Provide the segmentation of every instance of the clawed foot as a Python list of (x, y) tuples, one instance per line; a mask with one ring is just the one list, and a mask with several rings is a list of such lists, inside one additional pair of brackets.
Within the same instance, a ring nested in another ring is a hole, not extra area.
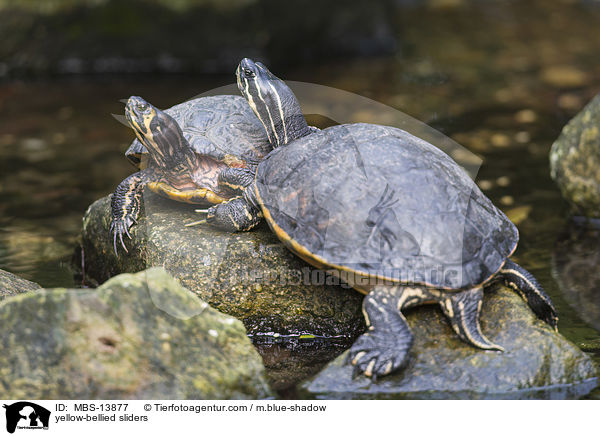
[(371, 331), (360, 336), (351, 348), (348, 355), (347, 363), (351, 363), (354, 367), (353, 374), (353, 379), (361, 373), (375, 381), (379, 377), (387, 375), (403, 366), (406, 360), (407, 354), (406, 350), (396, 348), (386, 340), (384, 344), (377, 337), (377, 333)]
[(262, 217), (261, 213), (245, 200), (243, 196), (239, 196), (215, 205), (207, 209), (196, 209), (197, 213), (206, 214), (205, 219), (186, 225), (191, 226), (201, 224), (207, 224), (225, 231), (231, 232), (246, 231), (251, 229), (257, 225)]
[(128, 236), (131, 240), (131, 236), (128, 230), (136, 221), (132, 218), (128, 216), (117, 219), (113, 219), (110, 227), (110, 231), (113, 235), (113, 244), (115, 255), (119, 256), (118, 255), (117, 246), (117, 238), (119, 239), (122, 246), (126, 253), (129, 253), (123, 239), (124, 234)]
[[(190, 227), (200, 225), (207, 224), (207, 219), (204, 219), (190, 223), (183, 225), (186, 227)], [(215, 206), (212, 207), (208, 209), (195, 209), (196, 214), (197, 213), (204, 214), (209, 214), (210, 212)], [(215, 213), (211, 214), (214, 215), (214, 214)]]

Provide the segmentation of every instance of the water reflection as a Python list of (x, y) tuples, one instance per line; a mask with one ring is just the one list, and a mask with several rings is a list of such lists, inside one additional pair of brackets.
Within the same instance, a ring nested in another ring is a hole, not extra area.
[(266, 369), (266, 375), (272, 389), (278, 392), (280, 398), (297, 398), (297, 387), (298, 383), (315, 374), (350, 346), (356, 338), (349, 336), (327, 337), (308, 335), (290, 335), (286, 337), (279, 335), (275, 336), (267, 334), (250, 336), (262, 359)]
[[(552, 259), (552, 274), (559, 285), (563, 297), (585, 322), (600, 332), (600, 228), (579, 225), (572, 223), (565, 230), (556, 242)], [(600, 351), (600, 340), (597, 347)]]

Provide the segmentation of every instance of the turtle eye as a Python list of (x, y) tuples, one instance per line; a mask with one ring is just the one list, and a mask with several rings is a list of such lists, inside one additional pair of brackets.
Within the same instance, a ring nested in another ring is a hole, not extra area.
[(144, 103), (139, 103), (137, 106), (138, 111), (143, 112), (147, 110), (148, 108), (148, 104)]
[(251, 78), (255, 77), (255, 73), (251, 70), (246, 68), (245, 70), (244, 68), (244, 74), (246, 78)]

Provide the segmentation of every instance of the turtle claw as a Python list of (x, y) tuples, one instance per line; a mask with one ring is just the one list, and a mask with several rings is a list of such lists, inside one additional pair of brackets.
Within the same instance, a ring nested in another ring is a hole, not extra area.
[(208, 220), (204, 219), (202, 220), (201, 220), (190, 223), (183, 225), (186, 227), (190, 227), (198, 225), (206, 224)]
[(122, 246), (128, 254), (128, 251), (123, 240), (123, 233), (119, 233), (119, 238)]
[(373, 372), (371, 376), (371, 378), (372, 382), (376, 382), (377, 380), (377, 373), (375, 372)]
[(128, 253), (128, 250), (124, 242), (123, 236), (124, 234), (130, 239), (132, 239), (131, 235), (128, 230), (134, 223), (133, 219), (127, 217), (116, 220), (114, 218), (111, 224), (110, 230), (113, 235), (113, 245), (114, 251), (116, 256), (118, 256), (117, 243), (117, 237), (126, 253)]
[(352, 377), (353, 380), (357, 378), (361, 373), (361, 371), (359, 367), (355, 366), (353, 366)]
[[(398, 365), (395, 365), (395, 359), (391, 358), (392, 350), (378, 350), (374, 348), (362, 347), (362, 345), (368, 345), (358, 343), (359, 347), (357, 352), (355, 352), (351, 349), (348, 360), (354, 366), (352, 378), (356, 378), (358, 374), (363, 374), (374, 382), (376, 381), (378, 377), (387, 375), (394, 370), (398, 368)], [(368, 342), (368, 338), (367, 341), (362, 342)]]
[(368, 333), (363, 335), (356, 341), (355, 345), (351, 348), (349, 356), (350, 363), (354, 366), (353, 374), (353, 378), (355, 378), (357, 374), (361, 374), (361, 373), (375, 381), (378, 375), (385, 375), (390, 371), (386, 371), (385, 369), (394, 365), (389, 365), (386, 359), (382, 359), (380, 358), (387, 353), (381, 353), (377, 346), (376, 341)]

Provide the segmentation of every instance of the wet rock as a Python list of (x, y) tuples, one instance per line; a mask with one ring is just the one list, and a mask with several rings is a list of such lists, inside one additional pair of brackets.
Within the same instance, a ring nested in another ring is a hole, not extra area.
[(38, 284), (21, 278), (13, 274), (6, 271), (0, 270), (0, 302), (4, 300), (7, 297), (16, 295), (27, 292), (36, 290), (42, 288)]
[[(299, 333), (304, 332), (327, 336), (347, 335), (356, 336), (364, 329), (361, 308), (362, 297), (357, 291), (326, 283), (337, 283), (334, 279), (311, 267), (288, 251), (277, 239), (265, 223), (251, 232), (233, 234), (216, 230), (205, 225), (184, 227), (203, 217), (193, 211), (195, 207), (167, 200), (148, 191), (144, 196), (145, 216), (131, 230), (132, 240), (126, 240), (129, 254), (120, 247), (118, 257), (114, 254), (112, 238), (109, 234), (110, 210), (110, 197), (102, 198), (90, 206), (83, 219), (82, 243), (85, 263), (85, 280), (100, 283), (118, 273), (139, 271), (151, 266), (163, 266), (186, 287), (220, 311), (242, 320), (251, 334), (262, 332)], [(80, 259), (76, 259), (74, 265), (81, 265)]]
[(552, 258), (552, 273), (558, 284), (564, 298), (583, 320), (596, 330), (600, 330), (600, 228), (590, 228), (572, 225), (560, 236), (555, 245)]
[(600, 217), (600, 95), (598, 95), (577, 115), (564, 127), (559, 137), (552, 146), (550, 154), (551, 175), (561, 189), (562, 194), (572, 205), (575, 213), (591, 217)]
[(438, 308), (431, 306), (423, 306), (407, 312), (407, 318), (415, 337), (407, 367), (398, 373), (382, 378), (374, 382), (362, 375), (352, 380), (352, 367), (345, 363), (347, 352), (343, 354), (312, 379), (303, 384), (304, 393), (308, 396), (323, 398), (560, 398), (584, 395), (597, 385), (597, 371), (591, 359), (574, 345), (536, 318), (519, 296), (505, 287), (486, 290), (481, 319), (482, 330), (491, 341), (504, 347), (506, 351), (502, 352), (478, 350), (462, 342), (454, 333)]
[(3, 352), (0, 358), (0, 396), (4, 398), (131, 399), (160, 398), (183, 399), (230, 399), (264, 398), (271, 395), (264, 378), (264, 368), (241, 323), (214, 310), (181, 286), (161, 268), (155, 268), (133, 275), (125, 274), (114, 278), (95, 290), (52, 289), (14, 297), (0, 303), (0, 321), (3, 327), (0, 336)]

